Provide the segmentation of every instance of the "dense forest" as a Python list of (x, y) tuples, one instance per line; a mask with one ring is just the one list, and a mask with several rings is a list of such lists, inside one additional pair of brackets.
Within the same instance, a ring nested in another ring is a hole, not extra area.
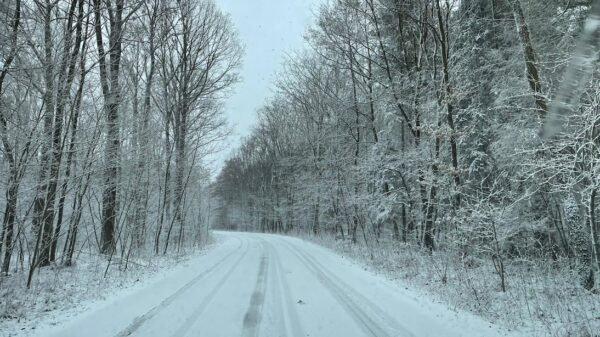
[[(314, 10), (314, 21), (305, 34), (305, 48), (289, 53), (273, 83), (273, 92), (257, 112), (257, 124), (223, 164), (218, 175), (211, 172), (209, 158), (224, 147), (232, 129), (225, 117), (226, 103), (240, 77), (244, 47), (231, 18), (212, 0), (3, 0), (0, 9), (0, 319), (26, 317), (27, 304), (42, 312), (54, 309), (51, 298), (67, 302), (80, 279), (71, 275), (89, 274), (105, 279), (116, 269), (123, 273), (131, 265), (152, 268), (152, 261), (197, 251), (209, 242), (210, 228), (296, 235), (332, 248), (387, 275), (439, 296), (450, 305), (477, 313), (492, 322), (552, 336), (596, 336), (600, 328), (600, 66), (600, 0), (323, 0)], [(267, 290), (268, 255), (277, 250), (258, 238), (261, 254), (256, 289)], [(340, 276), (310, 260), (321, 281), (327, 278), (338, 295), (351, 302), (351, 296), (335, 287)], [(243, 258), (251, 246), (241, 238), (237, 249), (224, 245)], [(273, 269), (285, 277), (286, 259)], [(292, 305), (306, 304), (294, 297)]]
[[(259, 110), (259, 123), (226, 164), (212, 187), (220, 202), (217, 223), (223, 228), (334, 237), (340, 242), (348, 242), (348, 251), (368, 249), (372, 261), (378, 248), (396, 251), (403, 249), (433, 253), (432, 265), (447, 256), (456, 257), (458, 270), (477, 261), (493, 266), (494, 284), (490, 288), (502, 292), (522, 281), (513, 271), (519, 266), (527, 279), (535, 278), (541, 267), (556, 268), (562, 271), (574, 286), (597, 291), (600, 280), (600, 221), (598, 217), (600, 96), (598, 63), (600, 4), (574, 0), (409, 0), (342, 0), (325, 3), (316, 11), (317, 21), (305, 37), (310, 47), (290, 55), (276, 80), (274, 96)], [(441, 284), (448, 282), (445, 268), (436, 272)], [(384, 263), (402, 258), (392, 254)]]
[(200, 206), (209, 174), (203, 161), (228, 133), (222, 105), (233, 84), (237, 82), (242, 48), (230, 19), (213, 2), (188, 0), (169, 1), (11, 0), (0, 3), (0, 110), (2, 217), (0, 244), (3, 276), (22, 271), (28, 272), (27, 287), (31, 284), (36, 268), (59, 264), (70, 266), (82, 252), (95, 255), (124, 260), (130, 257), (163, 254), (199, 244), (208, 236), (207, 212)]

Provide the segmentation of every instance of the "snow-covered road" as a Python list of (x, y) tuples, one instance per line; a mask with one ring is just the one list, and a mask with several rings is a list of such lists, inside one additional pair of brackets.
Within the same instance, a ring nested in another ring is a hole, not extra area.
[(107, 302), (98, 308), (82, 314), (71, 322), (38, 332), (43, 336), (72, 337), (103, 337), (144, 336), (176, 337), (189, 336), (225, 337), (242, 336), (298, 336), (348, 337), (357, 336), (433, 336), (437, 337), (470, 336), (508, 336), (507, 332), (466, 313), (458, 313), (383, 278), (366, 271), (349, 261), (322, 247), (297, 239), (273, 235), (217, 232), (217, 236), (221, 243), (202, 256), (190, 261), (185, 268), (180, 268), (162, 279)]

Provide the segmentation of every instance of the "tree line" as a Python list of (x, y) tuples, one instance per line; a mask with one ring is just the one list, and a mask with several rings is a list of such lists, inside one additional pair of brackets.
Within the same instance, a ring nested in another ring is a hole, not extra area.
[(203, 161), (207, 154), (212, 153), (229, 131), (221, 105), (236, 81), (243, 51), (230, 18), (210, 0), (113, 0), (8, 0), (0, 4), (0, 120), (3, 221), (0, 237), (1, 273), (7, 275), (12, 271), (29, 270), (28, 287), (37, 268), (56, 263), (73, 264), (77, 253), (85, 249), (108, 256), (128, 257), (151, 253), (161, 254), (200, 242), (206, 232), (204, 214), (198, 205), (205, 194), (202, 187), (209, 175)]
[(600, 283), (600, 225), (597, 214), (599, 140), (598, 60), (600, 4), (590, 1), (554, 0), (545, 1), (521, 0), (338, 0), (323, 4), (305, 38), (310, 47), (288, 57), (284, 70), (277, 77), (275, 93), (259, 111), (256, 128), (224, 166), (212, 188), (220, 203), (217, 224), (225, 228), (275, 232), (299, 232), (332, 236), (357, 244), (374, 245), (383, 240), (393, 240), (430, 252), (436, 250), (454, 253), (463, 258), (474, 256), (491, 258), (499, 278), (501, 291), (506, 289), (505, 264), (508, 259), (536, 258), (540, 261), (566, 261), (580, 283), (590, 290)]

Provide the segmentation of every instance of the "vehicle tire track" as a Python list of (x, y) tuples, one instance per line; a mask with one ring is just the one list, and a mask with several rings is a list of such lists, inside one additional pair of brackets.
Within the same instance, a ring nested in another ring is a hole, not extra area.
[(180, 327), (172, 336), (175, 337), (181, 337), (185, 335), (190, 329), (198, 319), (199, 317), (222, 287), (231, 276), (233, 272), (240, 264), (243, 259), (246, 255), (249, 249), (249, 245), (247, 243), (245, 250), (232, 266), (232, 267), (227, 270), (222, 278), (218, 282), (215, 288), (212, 289), (208, 296), (202, 299), (202, 302), (198, 305), (194, 311), (185, 321)]
[(285, 331), (284, 336), (305, 336), (305, 334), (299, 319), (298, 313), (295, 306), (287, 280), (284, 274), (284, 270), (277, 250), (270, 242), (269, 245), (273, 262), (273, 279), (276, 284), (276, 296), (279, 305), (278, 306), (279, 311), (283, 316), (282, 321)]
[(289, 336), (287, 320), (282, 295), (281, 283), (278, 278), (278, 267), (275, 260), (276, 255), (271, 244), (267, 243), (269, 250), (269, 256), (271, 256), (270, 263), (269, 283), (270, 285), (266, 295), (265, 301), (269, 303), (268, 299), (271, 298), (271, 303), (272, 307), (267, 310), (272, 314), (271, 321), (267, 324), (271, 324), (271, 328), (275, 330), (278, 336)]
[(229, 253), (210, 267), (199, 274), (197, 276), (180, 288), (174, 293), (162, 301), (144, 314), (135, 318), (133, 322), (122, 331), (115, 335), (115, 337), (126, 337), (131, 335), (142, 326), (145, 322), (154, 317), (160, 312), (166, 308), (178, 298), (198, 282), (211, 273), (220, 266), (243, 246), (244, 241), (240, 240), (240, 246)]
[(264, 253), (261, 257), (256, 285), (250, 299), (250, 303), (243, 320), (242, 337), (257, 337), (262, 317), (262, 312), (266, 291), (269, 262), (269, 258), (268, 251), (265, 250), (264, 243), (262, 244)]
[[(301, 260), (306, 267), (313, 272), (318, 279), (330, 292), (344, 308), (359, 324), (364, 332), (370, 336), (377, 337), (390, 337), (394, 336), (415, 337), (412, 333), (402, 326), (392, 317), (386, 313), (361, 294), (348, 285), (338, 277), (327, 271), (327, 269), (308, 254), (303, 252), (292, 244), (283, 240), (281, 240), (288, 249)], [(384, 325), (389, 329), (383, 329)]]

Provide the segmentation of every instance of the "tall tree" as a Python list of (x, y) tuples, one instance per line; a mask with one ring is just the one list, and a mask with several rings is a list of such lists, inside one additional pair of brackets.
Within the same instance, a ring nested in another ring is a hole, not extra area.
[[(104, 110), (106, 118), (106, 138), (104, 162), (104, 182), (102, 204), (102, 225), (100, 246), (103, 253), (110, 254), (115, 250), (115, 231), (118, 211), (117, 206), (117, 176), (120, 163), (119, 154), (120, 145), (119, 124), (119, 109), (121, 101), (120, 83), (121, 57), (125, 19), (124, 14), (124, 0), (117, 0), (113, 2), (104, 2), (100, 0), (94, 0), (94, 22), (101, 86), (104, 99)], [(106, 10), (108, 14), (108, 50), (106, 50), (104, 39), (103, 14)]]
[[(8, 123), (6, 115), (7, 108), (4, 104), (4, 84), (10, 68), (18, 53), (18, 40), (21, 21), (21, 0), (16, 0), (12, 17), (12, 21), (10, 27), (9, 48), (6, 52), (0, 76), (0, 135), (2, 143), (2, 149), (4, 158), (8, 161), (9, 167), (9, 176), (6, 190), (4, 215), (2, 225), (2, 230), (0, 234), (0, 254), (4, 243), (5, 248), (1, 272), (7, 274), (9, 270), (13, 247), (13, 237), (18, 198), (18, 191), (21, 179), (24, 173), (23, 166), (21, 162), (24, 156), (19, 156), (9, 140), (7, 132)], [(28, 146), (24, 150), (27, 154)]]
[(229, 18), (220, 11), (212, 1), (197, 1), (185, 0), (174, 4), (171, 27), (172, 31), (160, 59), (165, 85), (165, 92), (169, 99), (170, 106), (166, 110), (168, 114), (172, 114), (172, 120), (175, 155), (174, 198), (173, 203), (175, 214), (168, 229), (165, 245), (165, 252), (169, 244), (173, 225), (177, 225), (179, 229), (178, 242), (181, 241), (185, 225), (186, 189), (191, 170), (190, 161), (194, 161), (195, 153), (199, 149), (190, 147), (192, 141), (198, 144), (210, 144), (214, 133), (222, 129), (218, 117), (219, 108), (215, 104), (237, 80), (237, 68), (240, 63), (241, 49)]

